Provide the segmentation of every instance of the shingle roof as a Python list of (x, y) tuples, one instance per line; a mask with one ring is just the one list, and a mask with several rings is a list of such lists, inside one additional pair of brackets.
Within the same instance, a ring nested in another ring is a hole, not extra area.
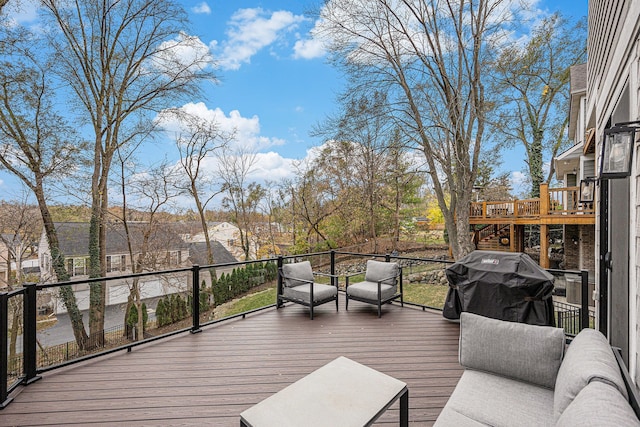
[[(208, 260), (206, 246), (206, 242), (199, 242), (189, 244), (189, 252), (192, 263), (200, 265), (208, 265)], [(211, 243), (213, 252), (214, 262), (217, 263), (228, 263), (237, 262), (237, 260), (220, 242), (212, 241)]]
[[(68, 222), (54, 223), (57, 233), (61, 252), (67, 257), (71, 257), (88, 256), (89, 238), (89, 223)], [(187, 249), (188, 245), (169, 227), (160, 226), (153, 230), (150, 239), (152, 250), (156, 250), (160, 248), (167, 250), (178, 250)], [(116, 224), (111, 223), (107, 225), (106, 250), (107, 254), (125, 254), (129, 252), (127, 242), (125, 230), (121, 223)], [(132, 237), (132, 244), (134, 251), (142, 245), (144, 227), (148, 224), (136, 223), (131, 223), (129, 227)]]

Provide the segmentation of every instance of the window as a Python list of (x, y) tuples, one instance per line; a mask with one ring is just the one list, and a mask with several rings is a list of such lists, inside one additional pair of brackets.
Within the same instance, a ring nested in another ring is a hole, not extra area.
[(87, 274), (86, 273), (86, 263), (84, 258), (77, 258), (73, 260), (74, 264), (74, 276), (83, 275)]
[(126, 255), (108, 255), (106, 258), (106, 268), (107, 272), (111, 272), (124, 271), (126, 270)]
[(70, 276), (77, 276), (84, 275), (88, 274), (88, 268), (89, 262), (88, 258), (70, 258), (66, 260), (66, 267), (67, 271)]

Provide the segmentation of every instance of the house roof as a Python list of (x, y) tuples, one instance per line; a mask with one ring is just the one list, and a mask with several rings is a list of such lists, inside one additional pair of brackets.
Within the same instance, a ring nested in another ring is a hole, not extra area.
[(573, 146), (557, 156), (555, 160), (555, 171), (556, 175), (559, 179), (563, 179), (564, 175), (580, 168), (580, 157), (583, 153), (583, 143), (579, 142)]
[[(578, 118), (580, 111), (580, 99), (586, 95), (587, 85), (587, 63), (581, 64), (570, 67), (570, 111), (568, 133), (569, 138), (575, 138), (576, 130), (578, 123)], [(579, 143), (583, 141), (575, 141)]]
[[(89, 230), (90, 224), (85, 222), (63, 222), (54, 224), (57, 232), (61, 252), (67, 257), (73, 257), (88, 256), (89, 240)], [(188, 245), (169, 227), (160, 226), (151, 232), (150, 241), (151, 250), (180, 250), (187, 249)], [(109, 223), (107, 227), (106, 240), (106, 254), (125, 254), (129, 253), (124, 226), (120, 223)], [(139, 248), (142, 242), (144, 229), (147, 225), (142, 223), (133, 223), (128, 225), (132, 236), (132, 245), (134, 249)]]
[[(192, 264), (205, 265), (209, 264), (207, 255), (206, 242), (198, 242), (189, 244), (189, 252)], [(219, 242), (215, 241), (211, 241), (212, 250), (215, 263), (230, 263), (237, 262), (237, 259)]]

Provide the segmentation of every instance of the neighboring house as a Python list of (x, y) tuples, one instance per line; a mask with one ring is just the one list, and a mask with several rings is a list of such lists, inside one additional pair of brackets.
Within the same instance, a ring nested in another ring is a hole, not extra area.
[[(243, 250), (240, 238), (240, 229), (235, 225), (228, 222), (211, 222), (206, 224), (208, 226), (209, 240), (218, 242), (237, 259), (244, 259), (244, 250)], [(191, 235), (187, 241), (194, 243), (198, 243), (205, 242), (205, 238), (204, 233), (201, 231), (192, 235)], [(250, 257), (255, 258), (255, 251), (251, 250)]]
[[(33, 242), (25, 242), (11, 234), (2, 234), (2, 238), (0, 238), (0, 289), (8, 288), (10, 276), (13, 276), (14, 284), (17, 277), (16, 272), (21, 269), (22, 276), (21, 281), (33, 281), (38, 279), (40, 272), (39, 265)], [(16, 260), (17, 253), (21, 259)]]
[[(570, 106), (568, 134), (574, 145), (556, 157), (554, 166), (557, 179), (563, 182), (565, 187), (578, 187), (582, 180), (594, 178), (596, 174), (595, 163), (595, 135), (593, 129), (587, 129), (586, 117), (587, 113), (587, 63), (570, 67)], [(562, 268), (569, 270), (588, 270), (590, 282), (595, 283), (595, 224), (563, 224), (564, 258)], [(574, 205), (578, 211), (586, 209), (593, 210), (592, 204), (580, 203), (578, 195), (578, 200), (570, 200), (570, 197), (575, 197), (577, 193), (565, 193), (563, 203), (566, 206)]]
[[(189, 246), (190, 262), (195, 265), (204, 266), (209, 264), (208, 261), (206, 242), (198, 242), (196, 243), (190, 243)], [(213, 254), (215, 264), (228, 264), (237, 263), (238, 261), (220, 242), (212, 241), (211, 243)], [(220, 267), (215, 269), (218, 277), (224, 273), (230, 274), (236, 266), (229, 266), (227, 267)], [(206, 282), (207, 286), (211, 286), (210, 276), (206, 270), (200, 270), (200, 277)]]
[[(189, 246), (169, 227), (156, 227), (150, 236), (146, 253), (141, 261), (143, 271), (152, 271), (173, 269), (190, 265), (189, 258)], [(80, 280), (88, 278), (89, 270), (89, 223), (67, 223), (55, 223), (61, 253), (64, 257), (66, 268), (72, 280)], [(129, 225), (132, 238), (133, 260), (130, 256), (124, 227), (120, 224), (109, 224), (107, 230), (106, 247), (107, 277), (127, 274), (132, 272), (131, 265), (142, 256), (141, 249), (145, 224), (133, 223)], [(140, 287), (143, 298), (174, 293), (188, 289), (188, 275), (180, 273), (158, 279), (157, 277), (140, 279)], [(39, 256), (42, 273), (42, 279), (45, 283), (55, 281), (50, 250), (46, 237), (43, 232), (39, 247)], [(116, 281), (108, 281), (107, 305), (126, 302), (129, 295), (130, 280), (120, 280)], [(88, 309), (88, 284), (74, 285), (80, 309)], [(55, 311), (61, 312), (66, 310), (53, 298), (56, 304)]]
[[(640, 281), (640, 173), (638, 161), (638, 138), (640, 134), (636, 132), (633, 144), (631, 176), (622, 178), (597, 181), (595, 206), (597, 215), (596, 228), (596, 288), (599, 297), (596, 306), (599, 329), (605, 333), (612, 345), (620, 347), (636, 385), (640, 384)], [(590, 0), (589, 6), (587, 47), (588, 52), (586, 128), (594, 128), (597, 172), (601, 171), (600, 163), (605, 130), (619, 123), (640, 121), (640, 1), (624, 1)]]

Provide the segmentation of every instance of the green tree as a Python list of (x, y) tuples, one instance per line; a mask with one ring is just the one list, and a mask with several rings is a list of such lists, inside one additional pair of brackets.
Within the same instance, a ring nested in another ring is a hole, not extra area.
[[(36, 54), (43, 46), (39, 38), (26, 29), (0, 22), (0, 165), (20, 180), (35, 196), (42, 220), (51, 255), (52, 268), (58, 281), (68, 281), (69, 275), (65, 266), (64, 255), (60, 251), (58, 237), (47, 198), (52, 184), (69, 176), (69, 172), (82, 165), (83, 160), (81, 154), (85, 144), (73, 129), (55, 108), (55, 94), (52, 68), (54, 64), (42, 59)], [(73, 333), (79, 348), (85, 349), (88, 339), (75, 295), (70, 286), (62, 286), (58, 291), (70, 317)]]
[[(496, 126), (506, 138), (506, 145), (519, 144), (525, 148), (527, 169), (531, 180), (530, 197), (538, 197), (541, 182), (549, 182), (554, 172), (554, 159), (561, 148), (566, 147), (569, 142), (565, 135), (565, 131), (568, 124), (568, 107), (570, 67), (585, 62), (587, 54), (586, 43), (586, 18), (572, 25), (558, 13), (543, 20), (538, 27), (534, 29), (532, 36), (524, 47), (515, 44), (504, 49), (498, 61), (496, 77), (498, 81), (498, 89), (505, 98), (499, 117), (499, 122), (509, 124)], [(544, 159), (551, 161), (549, 173), (545, 180), (543, 168)]]

